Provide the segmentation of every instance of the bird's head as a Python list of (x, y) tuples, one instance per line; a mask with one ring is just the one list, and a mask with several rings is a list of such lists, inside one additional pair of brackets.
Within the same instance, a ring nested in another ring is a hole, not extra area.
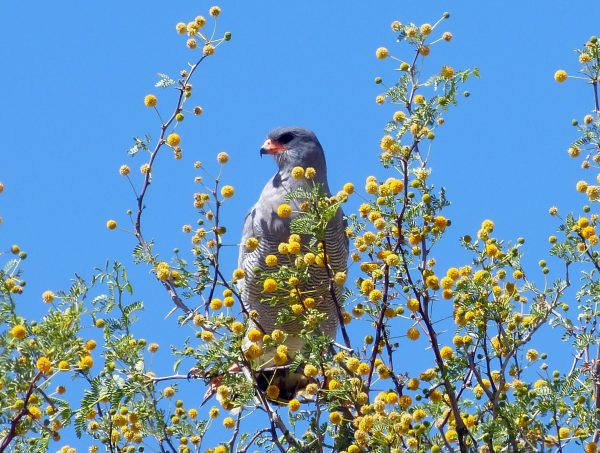
[(307, 129), (299, 127), (283, 127), (271, 131), (260, 150), (260, 155), (267, 154), (273, 155), (281, 172), (290, 172), (294, 167), (299, 166), (304, 168), (309, 167), (314, 167), (317, 171), (317, 176), (321, 175), (326, 176), (326, 167), (324, 153), (322, 148), (315, 134), (311, 131)]

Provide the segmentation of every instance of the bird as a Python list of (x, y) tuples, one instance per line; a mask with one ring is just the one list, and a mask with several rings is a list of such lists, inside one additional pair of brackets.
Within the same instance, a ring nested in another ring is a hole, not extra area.
[[(278, 251), (279, 244), (288, 242), (290, 235), (290, 223), (299, 210), (298, 200), (286, 202), (292, 205), (294, 214), (285, 219), (278, 215), (278, 207), (286, 201), (286, 195), (300, 188), (320, 184), (327, 197), (331, 196), (327, 178), (327, 168), (323, 148), (313, 131), (302, 127), (281, 127), (271, 131), (260, 149), (260, 156), (269, 155), (273, 157), (277, 166), (277, 171), (266, 183), (257, 201), (245, 217), (239, 253), (238, 267), (244, 270), (245, 278), (240, 286), (241, 302), (248, 312), (253, 311), (255, 316), (249, 321), (249, 328), (257, 328), (264, 334), (270, 334), (277, 328), (289, 334), (284, 343), (290, 358), (303, 349), (305, 343), (298, 335), (302, 327), (297, 319), (287, 320), (278, 324), (277, 319), (281, 306), (264, 303), (263, 284), (265, 272), (276, 272), (278, 268), (268, 268), (264, 259), (269, 255), (276, 255), (280, 264), (284, 258)], [(327, 225), (325, 239), (330, 274), (325, 267), (310, 266), (308, 281), (302, 283), (300, 290), (311, 294), (317, 301), (317, 308), (326, 315), (319, 325), (319, 330), (334, 341), (338, 327), (339, 312), (330, 290), (331, 275), (340, 272), (346, 272), (349, 246), (346, 234), (346, 223), (341, 207)], [(260, 388), (276, 384), (280, 391), (277, 400), (286, 402), (311, 381), (302, 372), (302, 366), (294, 370), (289, 367), (273, 367), (274, 348), (265, 348), (258, 364), (256, 379)], [(310, 183), (304, 178), (294, 178), (291, 171), (296, 167), (311, 168), (317, 171)], [(253, 251), (245, 246), (249, 238), (258, 239), (258, 245)], [(341, 301), (343, 287), (334, 284), (335, 300)], [(302, 236), (303, 251), (311, 238)], [(250, 347), (247, 340), (243, 348)], [(260, 371), (262, 364), (266, 371)]]

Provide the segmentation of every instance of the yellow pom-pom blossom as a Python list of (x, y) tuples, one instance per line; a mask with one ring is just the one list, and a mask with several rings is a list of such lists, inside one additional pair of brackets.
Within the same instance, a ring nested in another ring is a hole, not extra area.
[(214, 6), (210, 8), (209, 13), (212, 17), (218, 17), (221, 13), (221, 8), (218, 6)]
[(568, 76), (567, 72), (566, 71), (561, 69), (562, 70), (557, 70), (554, 75), (555, 82), (562, 83), (567, 80)]
[(46, 303), (50, 303), (55, 299), (55, 295), (52, 291), (48, 290), (42, 293), (42, 300)]
[(176, 24), (176, 30), (178, 34), (183, 34), (187, 31), (187, 27), (185, 23), (181, 22), (180, 22)]
[(94, 362), (92, 357), (90, 356), (92, 355), (86, 355), (82, 357), (81, 357), (79, 362), (78, 365), (82, 370), (87, 370), (91, 368), (92, 368)]
[(265, 292), (274, 292), (276, 291), (278, 286), (277, 281), (271, 278), (267, 278), (264, 282), (263, 284), (263, 288)]
[(257, 344), (251, 344), (245, 352), (246, 359), (247, 358), (251, 360), (258, 358), (262, 354), (262, 350), (260, 346)]
[(420, 31), (423, 35), (427, 36), (428, 35), (432, 32), (433, 28), (432, 25), (428, 23), (425, 23), (420, 26)]
[(70, 369), (70, 367), (69, 362), (65, 360), (61, 360), (58, 364), (57, 366), (59, 370), (64, 371), (66, 371)]
[(142, 174), (146, 174), (150, 172), (151, 170), (150, 164), (146, 163), (140, 166), (140, 171)]
[(47, 374), (51, 373), (52, 369), (52, 364), (50, 360), (46, 357), (42, 356), (37, 359), (36, 364), (36, 368), (41, 372), (45, 374)]
[(298, 411), (300, 407), (300, 403), (297, 399), (293, 399), (289, 401), (288, 405), (288, 409), (292, 412)]
[(233, 279), (237, 281), (243, 279), (245, 276), (245, 272), (243, 269), (239, 269), (239, 268), (233, 271)]
[(441, 348), (440, 353), (441, 357), (446, 360), (452, 358), (454, 354), (454, 353), (452, 348), (448, 346), (445, 346)]
[(172, 147), (175, 147), (179, 145), (181, 140), (180, 136), (176, 133), (173, 133), (169, 134), (166, 140), (167, 144)]
[(411, 340), (416, 340), (420, 337), (420, 333), (418, 329), (416, 327), (412, 327), (408, 329), (407, 333), (407, 337)]
[(226, 185), (221, 188), (221, 195), (225, 198), (231, 198), (234, 194), (235, 191), (233, 186), (229, 185)]
[(152, 94), (147, 94), (144, 99), (144, 103), (146, 107), (155, 107), (157, 104), (157, 98), (156, 96)]
[(379, 59), (384, 59), (388, 57), (389, 53), (388, 49), (384, 47), (379, 47), (376, 51), (376, 57)]
[(280, 393), (280, 388), (275, 385), (269, 385), (266, 390), (266, 394), (268, 398), (274, 400), (278, 398)]
[(246, 249), (251, 252), (252, 251), (253, 251), (258, 247), (259, 243), (258, 239), (254, 238), (255, 237), (252, 237), (248, 238), (245, 244)]
[(307, 167), (305, 170), (305, 178), (309, 179), (313, 179), (316, 175), (316, 170), (312, 167)]
[(310, 377), (316, 377), (318, 374), (318, 370), (315, 366), (311, 364), (307, 364), (304, 368), (304, 372), (305, 376)]
[(292, 169), (291, 174), (292, 178), (296, 179), (300, 179), (304, 178), (305, 174), (305, 171), (303, 167), (297, 166)]
[(129, 166), (127, 165), (122, 165), (119, 169), (119, 171), (120, 175), (125, 176), (127, 176), (130, 172), (131, 170)]
[(204, 45), (202, 50), (204, 55), (206, 56), (210, 56), (214, 54), (215, 52), (215, 47), (211, 44), (209, 43)]
[(273, 267), (277, 266), (278, 262), (278, 259), (276, 255), (267, 255), (265, 258), (265, 264), (269, 267)]
[(226, 417), (223, 421), (223, 426), (228, 429), (230, 429), (234, 427), (235, 426), (235, 422), (233, 418), (231, 417)]
[(285, 203), (282, 203), (277, 209), (277, 213), (279, 217), (284, 218), (288, 218), (290, 217), (292, 213), (292, 209), (290, 205)]
[(263, 335), (261, 331), (257, 329), (253, 329), (249, 330), (247, 335), (248, 339), (252, 342), (257, 342), (261, 340)]
[(116, 221), (111, 219), (107, 221), (106, 226), (109, 230), (113, 230), (116, 229), (117, 226), (117, 222)]
[(229, 161), (229, 157), (228, 153), (224, 152), (221, 152), (217, 154), (217, 160), (220, 164), (224, 164), (228, 162)]

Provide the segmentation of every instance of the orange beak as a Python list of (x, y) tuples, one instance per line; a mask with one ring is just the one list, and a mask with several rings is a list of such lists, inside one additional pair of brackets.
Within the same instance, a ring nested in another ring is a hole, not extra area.
[(288, 149), (287, 147), (271, 139), (267, 139), (262, 146), (260, 150), (260, 155), (268, 154), (272, 155), (281, 153), (287, 151)]

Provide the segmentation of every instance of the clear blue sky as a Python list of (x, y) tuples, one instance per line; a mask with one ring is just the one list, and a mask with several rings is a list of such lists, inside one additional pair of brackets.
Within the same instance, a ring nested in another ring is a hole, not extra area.
[[(498, 238), (527, 237), (526, 257), (531, 264), (546, 255), (547, 237), (555, 227), (546, 209), (556, 203), (563, 212), (585, 204), (573, 189), (582, 172), (565, 151), (576, 132), (570, 127), (570, 118), (580, 118), (593, 108), (590, 95), (583, 83), (555, 84), (552, 73), (562, 67), (573, 73), (578, 66), (574, 49), (599, 30), (600, 5), (583, 1), (503, 2), (501, 6), (485, 6), (488, 2), (404, 1), (353, 2), (331, 1), (271, 2), (222, 1), (221, 31), (230, 30), (234, 38), (203, 66), (195, 83), (194, 100), (206, 110), (200, 119), (188, 117), (181, 129), (184, 159), (176, 162), (167, 151), (156, 165), (145, 220), (147, 237), (156, 239), (165, 259), (173, 247), (189, 248), (189, 238), (181, 233), (181, 225), (194, 222), (192, 162), (201, 160), (214, 169), (216, 152), (226, 150), (232, 156), (223, 179), (237, 187), (237, 195), (226, 204), (225, 220), (231, 245), (238, 241), (243, 217), (274, 170), (274, 163), (258, 157), (258, 150), (270, 128), (293, 124), (313, 128), (325, 147), (333, 189), (350, 180), (361, 188), (368, 174), (384, 175), (377, 164), (378, 144), (384, 125), (394, 108), (373, 103), (380, 90), (372, 81), (378, 75), (393, 84), (393, 61), (376, 61), (373, 51), (382, 44), (398, 55), (407, 50), (398, 46), (388, 24), (393, 20), (434, 23), (446, 9), (452, 16), (441, 27), (454, 33), (453, 43), (434, 47), (429, 68), (433, 71), (446, 63), (457, 69), (478, 66), (482, 77), (468, 84), (471, 96), (447, 116), (447, 126), (437, 132), (431, 163), (436, 184), (445, 186), (452, 205), (447, 212), (453, 223), (437, 259), (448, 264), (466, 264), (457, 242), (461, 234), (474, 234), (485, 217), (496, 221)], [(75, 272), (85, 276), (109, 259), (120, 259), (130, 266), (136, 289), (149, 310), (146, 328), (156, 326), (171, 307), (165, 294), (146, 269), (129, 263), (134, 237), (105, 229), (108, 217), (127, 225), (126, 210), (133, 207), (134, 197), (118, 169), (123, 162), (132, 165), (135, 177), (141, 161), (126, 156), (133, 136), (157, 135), (158, 123), (152, 111), (143, 107), (144, 94), (158, 93), (160, 106), (172, 105), (173, 93), (154, 88), (157, 71), (175, 75), (192, 56), (173, 26), (206, 12), (213, 3), (201, 2), (116, 1), (86, 2), (71, 0), (59, 2), (4, 1), (0, 6), (0, 56), (0, 128), (4, 139), (0, 151), (0, 179), (6, 186), (0, 200), (0, 250), (16, 242), (30, 255), (24, 265), (28, 284), (20, 303), (38, 317), (44, 309), (39, 296), (44, 289), (64, 289)], [(150, 339), (166, 346), (186, 336), (168, 320), (169, 327)], [(236, 252), (232, 246), (229, 267), (234, 268)]]

